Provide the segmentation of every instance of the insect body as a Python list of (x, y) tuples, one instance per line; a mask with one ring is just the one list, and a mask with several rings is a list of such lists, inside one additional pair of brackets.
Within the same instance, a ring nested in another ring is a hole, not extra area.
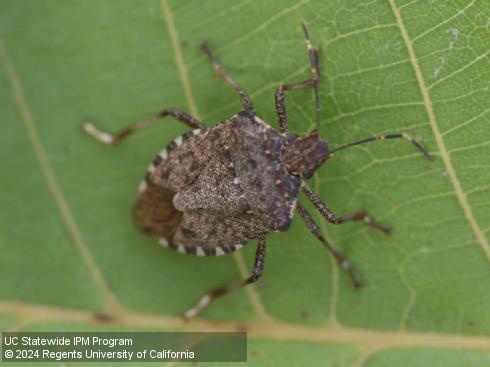
[[(266, 237), (270, 232), (287, 231), (296, 210), (309, 229), (328, 249), (347, 273), (356, 287), (361, 286), (348, 261), (322, 235), (315, 221), (297, 199), (301, 189), (326, 220), (337, 225), (352, 220), (360, 220), (377, 229), (387, 233), (389, 229), (378, 225), (363, 212), (358, 212), (337, 218), (303, 180), (311, 177), (317, 168), (337, 151), (356, 145), (378, 140), (403, 138), (408, 139), (429, 158), (428, 153), (415, 141), (404, 134), (390, 134), (372, 137), (338, 147), (330, 152), (327, 143), (319, 137), (318, 52), (311, 46), (306, 28), (302, 22), (313, 77), (305, 82), (280, 86), (276, 91), (275, 97), (280, 129), (278, 132), (258, 117), (249, 98), (236, 82), (228, 76), (206, 45), (202, 48), (210, 59), (216, 72), (239, 93), (244, 109), (229, 119), (211, 128), (207, 128), (196, 119), (179, 110), (165, 109), (151, 119), (137, 123), (115, 134), (102, 132), (89, 122), (84, 124), (85, 130), (100, 141), (109, 144), (117, 144), (133, 132), (147, 126), (157, 119), (170, 115), (194, 129), (175, 139), (156, 156), (139, 188), (139, 195), (134, 210), (135, 222), (142, 231), (159, 239), (161, 244), (183, 253), (205, 256), (223, 255), (235, 251), (252, 239), (259, 239), (253, 272), (249, 279), (206, 293), (195, 307), (186, 312), (185, 316), (189, 318), (201, 311), (212, 299), (254, 282), (261, 276), (264, 266)], [(317, 126), (306, 138), (289, 133), (284, 95), (285, 90), (313, 88), (315, 94)]]
[[(301, 180), (287, 171), (281, 160), (281, 148), (287, 139), (247, 112), (241, 112), (229, 120), (213, 128), (204, 130), (198, 129), (177, 139), (157, 156), (141, 186), (141, 191), (135, 210), (135, 217), (142, 230), (160, 238), (160, 242), (182, 252), (203, 255), (219, 255), (234, 251), (249, 240), (273, 231), (286, 230), (291, 222), (295, 201), (301, 185)], [(159, 200), (158, 195), (163, 195), (165, 199)], [(162, 200), (166, 202), (165, 206), (161, 205)], [(147, 209), (155, 207), (155, 211)]]

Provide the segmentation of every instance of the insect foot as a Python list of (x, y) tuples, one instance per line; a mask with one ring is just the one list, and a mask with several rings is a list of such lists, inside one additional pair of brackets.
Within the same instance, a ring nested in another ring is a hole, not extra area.
[[(304, 179), (312, 177), (317, 169), (337, 152), (364, 143), (392, 139), (404, 139), (409, 141), (430, 160), (430, 155), (421, 145), (406, 134), (395, 133), (375, 136), (329, 150), (328, 142), (320, 138), (320, 119), (318, 51), (312, 47), (306, 26), (302, 23), (312, 77), (304, 82), (280, 85), (275, 92), (275, 104), (279, 125), (279, 132), (257, 116), (251, 100), (238, 83), (230, 77), (206, 44), (202, 48), (216, 73), (238, 93), (243, 109), (223, 122), (208, 128), (195, 118), (180, 110), (171, 108), (163, 110), (149, 118), (129, 126), (113, 134), (100, 130), (90, 121), (82, 126), (87, 133), (103, 144), (117, 145), (136, 132), (169, 115), (193, 129), (176, 138), (158, 153), (147, 169), (139, 188), (133, 214), (135, 225), (146, 234), (156, 238), (161, 245), (181, 253), (200, 256), (218, 256), (234, 252), (253, 239), (257, 239), (257, 249), (252, 274), (246, 279), (207, 292), (183, 315), (187, 320), (195, 317), (215, 299), (258, 281), (264, 272), (266, 241), (267, 234), (288, 230), (295, 212), (299, 214), (309, 231), (320, 241), (336, 260), (356, 288), (362, 286), (350, 262), (325, 239), (316, 223), (298, 199), (301, 190), (328, 222), (338, 225), (351, 221), (360, 221), (386, 234), (391, 230), (376, 223), (363, 210), (337, 218), (307, 184)], [(316, 125), (311, 133), (303, 137), (289, 133), (285, 97), (286, 90), (312, 89), (315, 97)]]

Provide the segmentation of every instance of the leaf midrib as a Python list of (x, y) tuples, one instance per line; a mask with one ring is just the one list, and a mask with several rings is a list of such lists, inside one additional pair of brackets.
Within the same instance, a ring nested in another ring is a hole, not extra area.
[(448, 335), (439, 333), (398, 331), (366, 330), (334, 325), (318, 327), (291, 324), (276, 320), (261, 320), (245, 324), (239, 321), (219, 321), (197, 318), (190, 323), (178, 317), (158, 314), (135, 312), (128, 310), (117, 310), (103, 316), (109, 316), (109, 322), (100, 321), (95, 312), (23, 303), (7, 302), (0, 302), (0, 311), (20, 316), (25, 319), (30, 319), (31, 323), (56, 321), (79, 322), (88, 323), (100, 326), (128, 326), (146, 328), (155, 328), (167, 330), (218, 331), (227, 331), (246, 330), (249, 337), (258, 339), (265, 338), (280, 340), (291, 340), (320, 343), (325, 342), (332, 342), (362, 346), (374, 351), (396, 347), (435, 347), (460, 348), (476, 350), (488, 350), (490, 346), (490, 337), (461, 335), (457, 334)]
[[(490, 245), (478, 223), (457, 175), (451, 160), (450, 155), (447, 149), (434, 112), (431, 99), (429, 95), (429, 90), (423, 77), (422, 72), (418, 63), (414, 48), (413, 43), (410, 39), (399, 10), (396, 5), (395, 0), (390, 0), (390, 4), (399, 27), (402, 36), (409, 54), (410, 62), (414, 70), (419, 87), (423, 97), (424, 106), (428, 116), (430, 125), (444, 165), (458, 202), (462, 209), (465, 217), (469, 224), (471, 229), (475, 236), (478, 243), (488, 260), (490, 260)], [(470, 64), (472, 64), (490, 52), (490, 50), (476, 58)], [(469, 67), (466, 64), (464, 68)], [(434, 82), (431, 87), (435, 85)]]

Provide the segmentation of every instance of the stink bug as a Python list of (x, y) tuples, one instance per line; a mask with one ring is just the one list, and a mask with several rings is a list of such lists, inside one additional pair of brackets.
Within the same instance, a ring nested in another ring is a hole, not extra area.
[[(306, 224), (308, 229), (326, 247), (349, 276), (356, 288), (360, 284), (348, 260), (323, 237), (319, 228), (311, 216), (297, 199), (301, 189), (328, 223), (339, 224), (349, 221), (363, 221), (372, 227), (385, 233), (391, 230), (378, 224), (361, 211), (337, 218), (303, 180), (310, 178), (318, 167), (340, 150), (364, 143), (387, 139), (407, 139), (429, 159), (430, 155), (414, 140), (407, 135), (398, 133), (374, 136), (329, 150), (327, 142), (319, 137), (320, 117), (318, 51), (312, 47), (306, 26), (301, 23), (306, 43), (312, 74), (311, 78), (303, 82), (278, 86), (275, 95), (275, 102), (279, 124), (279, 132), (258, 117), (248, 96), (226, 72), (205, 43), (202, 48), (218, 75), (238, 92), (244, 109), (225, 121), (208, 129), (195, 118), (179, 110), (166, 108), (152, 118), (137, 123), (114, 134), (102, 132), (89, 122), (83, 124), (84, 130), (102, 143), (116, 145), (131, 134), (166, 116), (172, 116), (194, 130), (176, 138), (158, 154), (147, 170), (146, 175), (139, 188), (139, 194), (134, 210), (134, 216), (137, 226), (148, 235), (158, 238), (161, 244), (182, 253), (204, 256), (222, 255), (236, 251), (251, 239), (259, 239), (252, 276), (244, 280), (206, 293), (195, 306), (185, 313), (186, 318), (193, 317), (209, 304), (212, 299), (257, 281), (263, 273), (264, 266), (266, 237), (269, 233), (288, 230), (295, 210)], [(285, 91), (310, 88), (314, 90), (316, 113), (316, 127), (311, 133), (304, 137), (289, 133), (285, 102)]]

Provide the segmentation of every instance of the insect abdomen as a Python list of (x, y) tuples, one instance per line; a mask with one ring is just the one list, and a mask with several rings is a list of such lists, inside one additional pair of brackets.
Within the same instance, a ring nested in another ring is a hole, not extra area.
[(151, 236), (160, 238), (171, 239), (176, 231), (181, 219), (183, 213), (176, 210), (172, 203), (172, 199), (175, 193), (166, 187), (148, 182), (145, 190), (141, 192), (139, 197), (135, 205), (133, 213), (135, 223), (143, 232)]

